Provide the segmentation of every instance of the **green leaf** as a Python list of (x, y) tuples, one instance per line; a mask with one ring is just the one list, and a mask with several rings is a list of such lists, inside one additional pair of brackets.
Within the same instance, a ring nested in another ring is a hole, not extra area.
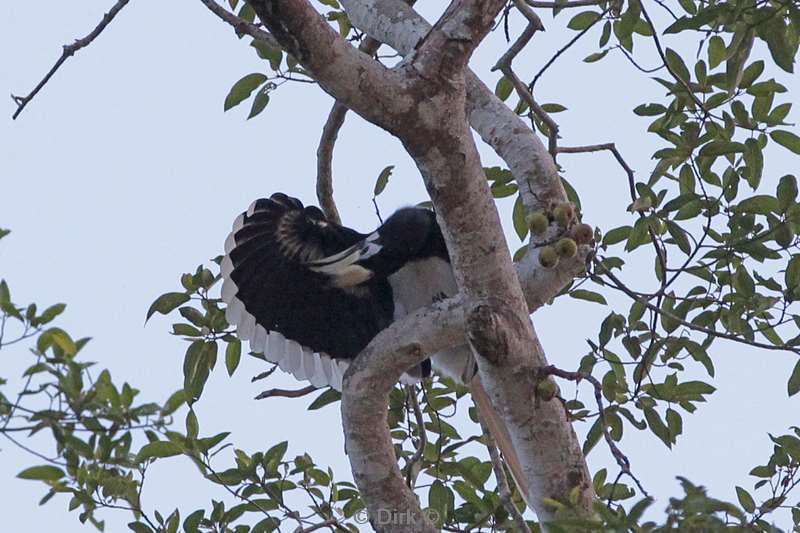
[(65, 474), (62, 469), (51, 465), (43, 465), (39, 466), (31, 467), (20, 472), (17, 477), (21, 479), (32, 480), (51, 481), (55, 481), (63, 478)]
[(43, 352), (51, 346), (56, 346), (69, 356), (74, 356), (77, 352), (78, 348), (76, 344), (69, 335), (69, 334), (60, 328), (53, 327), (42, 333), (37, 341), (37, 349), (41, 352)]
[(260, 114), (266, 107), (270, 99), (269, 94), (273, 88), (269, 85), (264, 85), (256, 94), (249, 114), (247, 118), (249, 120)]
[(603, 236), (603, 240), (602, 243), (604, 246), (608, 246), (619, 243), (628, 238), (633, 228), (630, 226), (620, 226), (622, 227), (615, 228), (611, 230)]
[(156, 312), (166, 315), (190, 300), (190, 295), (183, 293), (172, 292), (170, 293), (166, 293), (158, 297), (149, 308), (146, 317), (146, 321)]
[(795, 153), (796, 154), (800, 155), (800, 137), (791, 132), (783, 130), (773, 130), (770, 134), (770, 136), (774, 141)]
[(552, 114), (562, 112), (567, 110), (566, 106), (556, 103), (546, 103), (541, 105), (541, 108), (548, 113)]
[(798, 187), (796, 178), (792, 175), (784, 175), (780, 180), (777, 189), (777, 196), (779, 207), (781, 213), (786, 213), (789, 208), (795, 203), (798, 195)]
[(436, 479), (433, 483), (429, 491), (429, 505), (434, 512), (430, 513), (430, 518), (433, 518), (439, 528), (445, 522), (448, 516), (454, 510), (454, 496), (451, 490), (444, 485), (441, 480)]
[(224, 112), (238, 105), (252, 94), (253, 91), (267, 81), (267, 76), (260, 73), (252, 73), (243, 77), (233, 85), (225, 99), (224, 106)]
[(636, 107), (633, 111), (636, 115), (641, 116), (657, 116), (663, 114), (667, 111), (666, 107), (660, 104), (654, 103), (649, 104), (642, 104)]
[(529, 230), (529, 226), (526, 220), (526, 213), (524, 205), (522, 202), (521, 194), (516, 199), (513, 207), (512, 216), (512, 220), (514, 228), (520, 240), (524, 240), (527, 235)]
[(503, 76), (497, 82), (495, 90), (495, 94), (500, 100), (504, 101), (508, 99), (511, 94), (513, 90), (513, 84), (507, 77)]
[(137, 461), (142, 461), (153, 458), (164, 458), (182, 454), (182, 447), (176, 443), (169, 441), (156, 441), (147, 444), (141, 449), (137, 455)]
[(669, 448), (671, 448), (672, 442), (669, 430), (662, 420), (660, 416), (656, 410), (652, 408), (646, 408), (644, 411), (645, 418), (652, 432)]
[(796, 30), (791, 26), (785, 23), (783, 16), (774, 16), (774, 14), (766, 20), (763, 29), (763, 36), (767, 43), (771, 55), (774, 61), (777, 65), (788, 73), (792, 73), (795, 53), (797, 52), (797, 37), (793, 35)]
[(269, 517), (257, 523), (250, 531), (250, 533), (269, 533), (275, 530), (279, 527), (280, 523), (278, 519), (273, 517)]
[(186, 402), (186, 398), (185, 391), (181, 389), (172, 394), (165, 403), (161, 411), (161, 416), (164, 417), (168, 416), (173, 413), (179, 408)]
[(153, 533), (153, 530), (146, 524), (137, 520), (136, 522), (132, 522), (127, 524), (130, 530), (136, 533)]
[(712, 69), (716, 68), (724, 60), (726, 52), (726, 47), (722, 38), (715, 35), (709, 41), (708, 50), (709, 68)]
[(800, 286), (800, 254), (792, 256), (788, 263), (785, 273), (784, 278), (785, 285), (787, 289), (793, 289), (796, 287)]
[(606, 300), (601, 294), (591, 291), (583, 289), (575, 289), (577, 290), (570, 291), (569, 294), (572, 298), (583, 300), (604, 305), (608, 305)]
[(587, 63), (591, 63), (596, 62), (604, 58), (608, 54), (609, 50), (607, 49), (600, 52), (596, 52), (589, 55), (582, 60)]
[(193, 410), (189, 410), (187, 414), (185, 422), (186, 430), (186, 434), (189, 439), (196, 439), (198, 435), (199, 431), (199, 423), (196, 415)]
[(736, 485), (736, 491), (739, 502), (744, 510), (748, 513), (753, 513), (755, 510), (755, 503), (751, 495), (744, 489)]
[(768, 195), (757, 195), (744, 200), (737, 205), (736, 209), (741, 212), (746, 213), (752, 213), (764, 215), (770, 214), (778, 210), (778, 203), (776, 198)]
[(385, 189), (388, 183), (390, 177), (394, 169), (394, 165), (389, 165), (382, 170), (379, 175), (377, 179), (375, 184), (373, 196), (376, 197), (380, 195)]
[(672, 72), (676, 74), (683, 81), (688, 83), (691, 79), (690, 73), (685, 63), (679, 54), (668, 47), (665, 52), (666, 62)]
[(329, 388), (324, 391), (309, 405), (308, 410), (316, 410), (321, 408), (329, 404), (341, 400), (341, 393), (333, 388)]
[(256, 51), (258, 56), (262, 59), (268, 60), (272, 69), (276, 71), (279, 70), (282, 59), (282, 51), (278, 48), (273, 48), (263, 41), (254, 39), (250, 44)]
[(0, 239), (1, 239), (8, 235), (11, 231), (7, 229), (0, 228)]
[(205, 342), (198, 340), (191, 344), (186, 353), (183, 370), (184, 372), (184, 389), (187, 394), (187, 400), (195, 401), (200, 398), (211, 369), (214, 365), (216, 361), (217, 351), (217, 345), (215, 341)]
[(601, 17), (600, 13), (593, 11), (585, 11), (574, 16), (569, 22), (567, 26), (573, 30), (582, 30), (587, 28), (597, 21)]
[(788, 395), (792, 396), (800, 392), (800, 361), (799, 359), (793, 370), (788, 383)]
[(745, 151), (745, 147), (742, 143), (726, 141), (713, 141), (708, 143), (701, 148), (699, 155), (710, 157), (734, 153), (743, 152)]
[(226, 368), (230, 377), (233, 375), (240, 362), (241, 356), (241, 342), (238, 338), (228, 343), (225, 356)]
[(35, 324), (40, 325), (47, 324), (53, 320), (65, 310), (66, 304), (60, 303), (47, 308), (42, 314), (35, 319)]

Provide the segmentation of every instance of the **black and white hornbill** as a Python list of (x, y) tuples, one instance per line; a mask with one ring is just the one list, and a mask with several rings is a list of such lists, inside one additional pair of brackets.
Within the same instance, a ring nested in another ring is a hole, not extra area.
[[(250, 341), (250, 349), (302, 380), (307, 380), (317, 387), (329, 386), (341, 391), (343, 375), (349, 364), (381, 330), (400, 317), (443, 298), (455, 295), (458, 291), (445, 242), (433, 211), (412, 206), (395, 211), (376, 231), (367, 235), (329, 221), (318, 207), (304, 207), (300, 201), (278, 192), (269, 198), (257, 200), (235, 220), (232, 231), (225, 242), (225, 254), (221, 267), (223, 279), (222, 298), (227, 304), (226, 316), (229, 323), (236, 326), (239, 338)], [(403, 381), (415, 381), (430, 374), (431, 368), (462, 383), (470, 385), (480, 414), (497, 441), (516, 480), (522, 481), (521, 470), (504, 425), (492, 408), (476, 374), (477, 369), (470, 347), (464, 345), (438, 353), (404, 375)]]

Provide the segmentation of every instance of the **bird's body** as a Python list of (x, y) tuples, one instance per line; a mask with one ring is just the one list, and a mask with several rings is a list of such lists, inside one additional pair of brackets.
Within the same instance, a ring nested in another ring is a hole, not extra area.
[[(224, 301), (228, 304), (226, 315), (230, 323), (237, 326), (239, 337), (250, 342), (251, 350), (260, 353), (299, 379), (308, 380), (317, 387), (330, 386), (340, 390), (347, 365), (378, 333), (396, 319), (443, 298), (456, 295), (457, 289), (445, 243), (433, 212), (423, 208), (402, 208), (392, 215), (375, 232), (366, 235), (330, 222), (318, 208), (303, 206), (298, 200), (279, 193), (268, 199), (257, 200), (235, 222), (225, 247), (226, 254), (222, 264)], [(434, 368), (467, 384), (474, 373), (474, 363), (469, 347), (465, 346), (432, 356)], [(427, 376), (432, 365), (427, 361), (418, 368), (409, 370), (404, 379), (412, 380)]]
[[(222, 296), (227, 305), (226, 316), (229, 323), (236, 326), (239, 337), (250, 342), (251, 349), (301, 380), (307, 380), (317, 387), (329, 386), (341, 391), (343, 375), (349, 364), (380, 331), (399, 318), (458, 292), (445, 242), (433, 211), (420, 208), (404, 208), (397, 211), (376, 230), (366, 235), (329, 221), (317, 207), (306, 207), (298, 200), (277, 192), (268, 199), (257, 200), (235, 220), (232, 231), (225, 243), (225, 254), (221, 266), (223, 280)], [(470, 387), (480, 417), (489, 428), (505, 458), (517, 484), (527, 498), (521, 467), (506, 427), (494, 409), (480, 381), (474, 357), (469, 346), (464, 344), (437, 353), (401, 378), (405, 381), (416, 381), (429, 375), (432, 368)]]

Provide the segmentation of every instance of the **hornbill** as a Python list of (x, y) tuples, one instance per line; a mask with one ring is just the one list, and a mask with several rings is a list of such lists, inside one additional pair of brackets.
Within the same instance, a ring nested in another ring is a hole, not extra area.
[[(304, 207), (300, 200), (276, 192), (268, 199), (255, 200), (235, 221), (225, 244), (225, 255), (221, 264), (223, 280), (222, 297), (227, 305), (226, 316), (229, 323), (236, 326), (240, 339), (249, 341), (251, 349), (301, 380), (308, 380), (316, 387), (329, 386), (341, 391), (343, 375), (349, 364), (381, 330), (400, 317), (458, 292), (445, 242), (433, 210), (414, 207), (400, 208), (373, 232), (367, 235), (329, 221), (318, 207)], [(402, 382), (414, 382), (430, 375), (432, 369), (470, 387), (479, 415), (495, 438), (520, 489), (527, 495), (520, 465), (504, 424), (494, 410), (478, 377), (475, 359), (468, 345), (464, 344), (438, 353), (403, 375)]]

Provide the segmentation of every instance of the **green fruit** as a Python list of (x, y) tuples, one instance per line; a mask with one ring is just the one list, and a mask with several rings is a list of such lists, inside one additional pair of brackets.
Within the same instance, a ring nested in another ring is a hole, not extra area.
[(539, 399), (544, 401), (548, 401), (552, 399), (557, 395), (558, 391), (558, 386), (553, 380), (549, 379), (544, 379), (537, 384), (536, 394)]
[(575, 226), (571, 233), (572, 239), (576, 241), (577, 244), (581, 245), (585, 244), (589, 244), (593, 241), (594, 237), (594, 233), (593, 229), (590, 225), (581, 223)]
[(526, 221), (530, 229), (531, 233), (538, 236), (544, 234), (549, 225), (549, 221), (546, 215), (540, 211), (529, 213), (526, 217)]
[(542, 266), (546, 268), (551, 268), (557, 265), (559, 260), (559, 256), (555, 249), (551, 246), (545, 246), (539, 249), (539, 261)]
[(571, 222), (574, 216), (574, 208), (571, 203), (565, 202), (557, 205), (553, 211), (553, 216), (559, 225), (563, 227), (567, 227)]
[(558, 255), (563, 258), (571, 258), (575, 256), (577, 252), (577, 244), (573, 239), (569, 238), (561, 238), (556, 244), (555, 248)]

